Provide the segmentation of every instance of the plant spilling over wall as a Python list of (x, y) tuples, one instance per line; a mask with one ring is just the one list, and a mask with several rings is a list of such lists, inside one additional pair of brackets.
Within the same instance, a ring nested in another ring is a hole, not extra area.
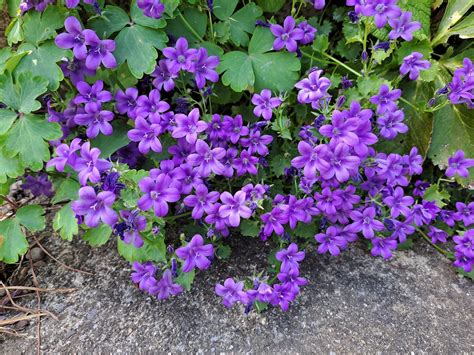
[(474, 203), (468, 186), (473, 183), (474, 149), (474, 75), (472, 42), (474, 23), (471, 2), (461, 0), (437, 1), (368, 0), (326, 1), (140, 0), (130, 2), (86, 0), (8, 0), (7, 4), (12, 20), (6, 31), (9, 46), (0, 50), (0, 188), (3, 199), (12, 206), (9, 216), (0, 222), (0, 260), (13, 264), (28, 250), (28, 234), (45, 228), (45, 209), (40, 203), (20, 206), (8, 196), (11, 184), (18, 181), (35, 196), (46, 195), (56, 210), (51, 226), (67, 241), (79, 234), (94, 247), (106, 244), (113, 236), (120, 254), (133, 265), (132, 281), (146, 292), (162, 300), (189, 290), (197, 271), (212, 269), (216, 259), (230, 258), (229, 238), (258, 238), (272, 247), (267, 268), (250, 275), (233, 275), (214, 287), (226, 308), (240, 302), (248, 311), (274, 305), (286, 310), (307, 282), (299, 272), (307, 252), (337, 256), (358, 239), (375, 256), (390, 259), (395, 250), (410, 247), (414, 239), (423, 239), (451, 260), (460, 271), (470, 274), (474, 261)]

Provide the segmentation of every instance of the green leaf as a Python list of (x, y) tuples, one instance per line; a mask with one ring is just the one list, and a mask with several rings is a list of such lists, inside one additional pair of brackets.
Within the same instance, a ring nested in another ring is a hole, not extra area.
[(52, 140), (59, 139), (62, 135), (62, 131), (58, 123), (49, 123), (44, 117), (31, 114), (27, 114), (18, 118), (10, 130), (5, 141), (4, 151), (11, 157), (18, 155), (21, 162), (24, 166), (29, 168), (34, 171), (39, 171), (43, 166), (43, 161), (49, 160), (50, 155), (48, 143), (44, 140)]
[(173, 16), (174, 12), (176, 9), (180, 4), (181, 0), (163, 0), (161, 1), (165, 6), (165, 12), (171, 17)]
[(24, 255), (28, 250), (28, 242), (19, 225), (16, 219), (6, 219), (0, 222), (0, 260), (6, 263), (16, 263), (20, 256)]
[(190, 290), (195, 277), (195, 271), (193, 268), (193, 270), (187, 273), (180, 271), (179, 272), (178, 276), (174, 281), (182, 286), (188, 291)]
[(233, 43), (238, 46), (246, 46), (249, 41), (249, 35), (247, 34), (252, 34), (256, 26), (255, 23), (256, 21), (263, 13), (260, 7), (259, 7), (253, 3), (249, 3), (243, 7), (231, 16), (228, 20), (230, 24), (230, 38)]
[(2, 135), (6, 133), (10, 128), (13, 123), (16, 119), (17, 117), (17, 113), (13, 111), (6, 109), (0, 109), (0, 135)]
[(446, 35), (446, 41), (450, 36), (454, 35), (458, 35), (462, 39), (469, 39), (474, 38), (474, 13), (471, 13), (471, 14), (449, 30)]
[(54, 91), (59, 88), (59, 84), (64, 78), (63, 72), (57, 64), (61, 59), (68, 56), (68, 51), (57, 47), (54, 42), (55, 41), (50, 40), (37, 47), (28, 43), (24, 43), (19, 47), (18, 52), (27, 51), (32, 51), (23, 57), (15, 70), (15, 74), (31, 72), (32, 75), (41, 77), (49, 81), (48, 88), (49, 90)]
[(240, 226), (240, 232), (243, 236), (254, 237), (258, 236), (260, 229), (258, 222), (253, 220), (242, 220)]
[(90, 28), (94, 30), (100, 38), (108, 38), (114, 33), (119, 31), (131, 22), (128, 15), (122, 8), (112, 5), (108, 5), (102, 10), (101, 15), (90, 19), (88, 23)]
[(193, 29), (200, 38), (199, 38), (190, 30), (188, 26), (183, 20), (180, 16), (168, 21), (166, 28), (167, 33), (177, 38), (182, 37), (186, 37), (190, 43), (199, 43), (206, 33), (208, 24), (208, 20), (207, 15), (201, 12), (195, 8), (187, 8), (182, 12), (182, 16), (184, 17), (186, 21)]
[(288, 139), (291, 140), (292, 138), (289, 128), (291, 124), (289, 119), (286, 117), (280, 117), (282, 116), (278, 117), (273, 121), (271, 126), (274, 131), (278, 133), (278, 136), (284, 139)]
[(108, 158), (114, 153), (121, 148), (129, 144), (130, 142), (126, 133), (132, 128), (123, 122), (117, 122), (113, 124), (113, 134), (109, 136), (100, 135), (92, 141), (92, 146), (101, 149), (101, 158)]
[(432, 45), (435, 46), (442, 43), (445, 43), (449, 37), (449, 29), (457, 23), (470, 9), (473, 5), (472, 1), (466, 0), (448, 0), (448, 4), (444, 13), (443, 17), (439, 23), (438, 30), (435, 36), (432, 41)]
[(216, 256), (220, 259), (221, 259), (225, 260), (229, 258), (231, 254), (231, 247), (227, 245), (219, 245), (216, 250)]
[(41, 107), (41, 103), (35, 99), (47, 90), (47, 81), (37, 76), (34, 77), (30, 74), (21, 74), (17, 76), (15, 82), (14, 82), (11, 74), (8, 72), (0, 76), (0, 101), (15, 110), (25, 113), (29, 113), (37, 110)]
[(315, 234), (318, 232), (318, 228), (312, 223), (310, 224), (298, 223), (298, 224), (296, 228), (293, 232), (295, 235), (301, 238), (309, 239), (313, 239)]
[(431, 67), (426, 70), (424, 70), (420, 71), (420, 79), (423, 81), (427, 82), (431, 82), (435, 80), (439, 72), (439, 63), (436, 61), (430, 61), (431, 63)]
[(421, 39), (429, 39), (431, 36), (430, 26), (431, 24), (431, 8), (432, 0), (419, 0), (415, 1), (411, 0), (399, 0), (397, 4), (404, 11), (408, 11), (412, 13), (412, 21), (416, 21), (420, 22), (421, 26), (420, 30), (414, 32), (414, 38)]
[(3, 151), (0, 149), (0, 185), (6, 182), (8, 178), (15, 178), (23, 174), (24, 169), (16, 158), (10, 158), (4, 155)]
[(230, 87), (235, 91), (240, 92), (246, 90), (252, 91), (254, 90), (259, 91), (265, 88), (275, 91), (283, 91), (290, 90), (299, 78), (300, 62), (295, 55), (287, 52), (267, 52), (271, 50), (273, 43), (273, 36), (269, 30), (265, 28), (256, 28), (249, 45), (249, 53), (236, 51), (225, 54), (219, 67), (218, 72), (223, 73), (222, 80), (223, 84)]
[(432, 140), (428, 155), (435, 165), (443, 169), (447, 167), (448, 158), (453, 155), (456, 151), (460, 149), (464, 151), (467, 157), (474, 157), (474, 116), (470, 110), (464, 105), (448, 105), (434, 113), (434, 124)]
[(374, 75), (375, 76), (365, 77), (359, 77), (357, 80), (357, 86), (362, 96), (365, 97), (371, 96), (379, 92), (380, 87), (382, 84), (386, 84), (390, 86), (390, 83), (386, 80), (381, 77), (376, 76)]
[(155, 236), (151, 235), (147, 236), (142, 236), (144, 244), (141, 248), (136, 248), (132, 243), (128, 244), (123, 242), (120, 238), (117, 239), (118, 247), (118, 251), (120, 255), (130, 262), (137, 261), (142, 262), (147, 261), (162, 262), (166, 262), (166, 246), (164, 240), (164, 236), (160, 234), (161, 235)]
[(132, 75), (139, 79), (142, 78), (144, 73), (149, 74), (155, 69), (158, 54), (156, 48), (160, 49), (164, 48), (167, 41), (167, 36), (163, 31), (137, 25), (123, 28), (116, 38), (116, 49), (114, 54), (119, 64), (127, 62)]
[(277, 12), (282, 8), (285, 3), (285, 0), (257, 0), (257, 4), (261, 7), (264, 12)]
[(89, 243), (92, 247), (97, 247), (106, 244), (110, 237), (112, 233), (112, 228), (109, 226), (105, 224), (101, 224), (100, 226), (92, 229), (87, 230), (82, 237), (85, 241)]
[(291, 162), (290, 158), (285, 155), (281, 154), (277, 155), (274, 155), (270, 158), (269, 163), (271, 169), (277, 178), (278, 177), (283, 176), (284, 172), (284, 169), (289, 167), (291, 166)]
[(12, 44), (16, 44), (23, 40), (24, 38), (22, 26), (23, 21), (22, 17), (17, 17), (12, 20), (8, 26), (5, 31), (5, 35), (7, 36), (7, 41), (9, 46), (12, 46)]
[(12, 53), (11, 55), (8, 59), (4, 64), (2, 70), (1, 68), (0, 73), (4, 73), (2, 72), (8, 71), (12, 74), (20, 62), (22, 58), (30, 53), (25, 51), (26, 52)]
[(19, 223), (32, 232), (40, 231), (44, 229), (46, 225), (46, 221), (44, 216), (45, 212), (42, 206), (36, 205), (28, 205), (20, 208), (16, 213), (16, 218)]
[(404, 58), (409, 55), (414, 51), (422, 53), (424, 59), (429, 59), (433, 50), (431, 45), (429, 41), (425, 40), (421, 41), (414, 40), (409, 42), (403, 42), (397, 51), (398, 64), (402, 63)]
[(73, 179), (69, 178), (64, 178), (55, 183), (55, 194), (52, 200), (52, 204), (56, 204), (60, 202), (69, 201), (77, 199), (78, 195), (78, 191), (80, 187), (79, 183)]
[(61, 208), (56, 214), (53, 221), (53, 228), (55, 231), (59, 231), (60, 236), (64, 239), (70, 241), (73, 239), (73, 236), (78, 234), (79, 230), (77, 220), (74, 213), (71, 208), (71, 203), (68, 203)]
[[(450, 197), (450, 195), (448, 191), (444, 190), (439, 191), (439, 186), (435, 184), (433, 184), (427, 189), (425, 191), (423, 195), (423, 199), (429, 201), (434, 201), (439, 208), (443, 208), (445, 206), (449, 203)], [(447, 201), (447, 203), (445, 202), (443, 201)]]
[(213, 13), (219, 20), (224, 21), (228, 20), (228, 19), (234, 12), (239, 1), (237, 0), (214, 0), (214, 13)]
[(48, 39), (54, 38), (56, 34), (56, 29), (62, 28), (66, 15), (66, 11), (64, 7), (52, 6), (48, 6), (44, 12), (30, 11), (25, 14), (23, 27), (24, 35), (24, 40), (32, 44), (38, 44)]

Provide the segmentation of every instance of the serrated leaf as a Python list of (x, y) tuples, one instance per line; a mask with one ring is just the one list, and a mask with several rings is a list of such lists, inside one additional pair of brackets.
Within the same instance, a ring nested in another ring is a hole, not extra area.
[(41, 107), (41, 103), (35, 99), (47, 90), (47, 81), (39, 77), (24, 73), (16, 77), (14, 82), (12, 75), (8, 72), (0, 76), (0, 102), (17, 111), (24, 113), (29, 113), (37, 110)]
[(54, 41), (50, 40), (37, 47), (34, 46), (28, 43), (24, 43), (19, 47), (18, 52), (28, 51), (29, 53), (23, 57), (15, 70), (15, 74), (31, 72), (32, 75), (41, 77), (49, 81), (48, 88), (49, 90), (54, 91), (59, 88), (59, 83), (64, 79), (64, 75), (61, 69), (57, 64), (61, 59), (67, 57), (68, 53), (66, 50), (59, 48), (55, 45)]
[(230, 87), (235, 91), (240, 92), (245, 90), (256, 91), (262, 90), (266, 88), (276, 92), (290, 90), (298, 79), (301, 63), (295, 55), (287, 52), (269, 52), (273, 45), (273, 37), (271, 33), (268, 29), (256, 28), (249, 45), (248, 53), (237, 51), (227, 53), (222, 58), (218, 71), (223, 74), (222, 79), (223, 84)]
[(445, 206), (449, 203), (450, 197), (450, 195), (448, 191), (444, 190), (439, 191), (439, 186), (435, 184), (433, 184), (427, 189), (425, 191), (423, 195), (423, 199), (429, 201), (434, 201), (439, 208), (443, 208)]
[(430, 149), (428, 154), (434, 164), (443, 169), (447, 167), (448, 158), (454, 154), (458, 150), (462, 149), (467, 157), (474, 157), (474, 116), (471, 111), (464, 105), (448, 105), (434, 113), (434, 123), (433, 134)]
[(181, 0), (164, 0), (160, 1), (165, 5), (165, 13), (171, 17), (174, 13), (174, 12), (181, 2)]
[(20, 256), (24, 255), (28, 250), (28, 242), (25, 236), (22, 231), (20, 226), (15, 219), (6, 219), (0, 222), (0, 261), (7, 263), (16, 263)]
[(89, 27), (93, 29), (97, 34), (101, 38), (108, 38), (114, 33), (119, 31), (131, 22), (130, 21), (128, 14), (121, 8), (117, 6), (109, 5), (102, 10), (101, 15), (88, 20)]
[(7, 135), (4, 149), (7, 154), (11, 157), (18, 155), (21, 162), (24, 166), (29, 168), (34, 171), (39, 171), (43, 166), (43, 162), (48, 160), (50, 156), (49, 146), (45, 140), (54, 140), (59, 139), (62, 135), (61, 127), (56, 123), (50, 123), (43, 117), (31, 114), (25, 114), (17, 119)]
[(64, 239), (70, 241), (73, 239), (73, 236), (78, 234), (79, 230), (77, 220), (74, 213), (71, 208), (71, 203), (68, 203), (61, 208), (56, 214), (53, 221), (53, 228), (55, 231), (59, 231), (60, 236)]
[(66, 11), (63, 7), (53, 6), (48, 6), (44, 12), (32, 11), (27, 12), (24, 16), (23, 30), (24, 32), (24, 40), (32, 44), (38, 44), (48, 39), (54, 38), (56, 34), (56, 30), (62, 27), (66, 16)]
[(116, 59), (119, 65), (127, 61), (131, 74), (139, 79), (142, 78), (144, 73), (149, 74), (155, 69), (158, 54), (156, 49), (160, 49), (164, 48), (168, 39), (166, 35), (163, 31), (137, 25), (123, 28), (116, 38), (116, 49), (114, 53)]
[(281, 154), (277, 155), (274, 155), (271, 159), (270, 157), (269, 164), (271, 169), (277, 178), (278, 177), (283, 176), (285, 168), (289, 168), (291, 165), (291, 161), (288, 157), (284, 156)]
[(52, 204), (56, 204), (60, 202), (69, 201), (77, 199), (78, 195), (78, 191), (80, 187), (79, 183), (73, 179), (70, 178), (61, 179), (54, 184), (55, 188), (55, 194), (52, 200)]
[(106, 244), (109, 239), (112, 233), (112, 231), (111, 227), (105, 224), (101, 224), (101, 225), (95, 228), (87, 230), (82, 237), (85, 241), (89, 243), (92, 247), (96, 247)]
[(258, 222), (253, 220), (242, 220), (240, 226), (240, 232), (243, 236), (254, 237), (258, 236), (260, 229)]
[(3, 151), (0, 149), (0, 185), (6, 182), (8, 178), (15, 178), (23, 174), (24, 169), (16, 158), (10, 158), (4, 155)]
[(227, 245), (219, 245), (216, 250), (216, 256), (220, 259), (221, 259), (225, 260), (229, 258), (231, 254), (231, 247)]
[(226, 21), (234, 12), (238, 3), (238, 0), (214, 0), (214, 10), (213, 14), (220, 20), (222, 21)]
[(174, 282), (181, 285), (182, 286), (188, 291), (190, 290), (195, 277), (195, 271), (193, 268), (193, 270), (187, 273), (181, 272), (180, 270), (177, 278), (175, 278)]
[(9, 130), (11, 126), (18, 116), (16, 112), (6, 109), (0, 109), (0, 135), (4, 134)]
[(32, 232), (40, 231), (44, 229), (46, 225), (46, 221), (44, 216), (45, 212), (42, 206), (36, 205), (28, 205), (24, 206), (17, 210), (15, 217), (19, 224), (23, 225), (26, 228)]
[(17, 17), (12, 20), (8, 26), (5, 31), (5, 35), (7, 36), (7, 41), (9, 46), (13, 45), (11, 44), (16, 44), (23, 40), (24, 38), (22, 26), (23, 21), (22, 17)]

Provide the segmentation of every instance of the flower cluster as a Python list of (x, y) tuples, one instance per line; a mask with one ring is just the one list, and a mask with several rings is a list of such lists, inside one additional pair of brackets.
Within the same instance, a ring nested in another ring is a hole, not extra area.
[(464, 58), (463, 63), (463, 67), (456, 69), (453, 76), (452, 82), (448, 84), (448, 98), (452, 104), (466, 104), (469, 109), (474, 109), (474, 67), (472, 61), (468, 58)]
[(314, 41), (317, 30), (306, 21), (304, 21), (296, 25), (295, 19), (291, 16), (287, 16), (284, 21), (283, 26), (277, 24), (273, 24), (270, 26), (270, 30), (276, 38), (273, 45), (273, 50), (280, 50), (285, 47), (290, 52), (297, 52), (299, 44), (304, 45), (310, 44)]

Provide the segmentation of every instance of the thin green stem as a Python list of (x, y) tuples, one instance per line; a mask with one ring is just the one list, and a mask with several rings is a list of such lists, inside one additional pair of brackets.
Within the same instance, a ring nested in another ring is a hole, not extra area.
[[(326, 53), (322, 52), (318, 52), (320, 53), (327, 58), (341, 66), (358, 77), (362, 77), (362, 74), (358, 72), (354, 69), (330, 55)], [(307, 57), (313, 59), (314, 59), (318, 60), (310, 54), (306, 52), (302, 51), (302, 54)]]
[[(364, 33), (363, 48), (363, 52), (366, 53), (367, 53), (367, 41), (369, 30), (369, 26), (366, 20), (364, 23)], [(365, 60), (363, 64), (364, 68), (364, 76), (367, 76), (368, 72), (367, 67), (367, 60)]]
[(213, 43), (215, 39), (213, 25), (212, 14), (210, 9), (208, 9), (209, 18), (210, 26), (211, 36), (213, 41)]
[(405, 98), (401, 97), (398, 99), (403, 102), (407, 105), (409, 106), (417, 112), (418, 112), (418, 108), (407, 100)]
[(178, 215), (168, 217), (164, 217), (164, 220), (168, 222), (171, 221), (184, 217), (191, 215), (192, 212), (191, 211)]
[(178, 15), (185, 25), (199, 41), (203, 42), (204, 41), (203, 39), (196, 31), (192, 26), (186, 19), (179, 10), (178, 12)]
[(446, 257), (451, 260), (453, 260), (453, 256), (452, 253), (449, 252), (432, 243), (431, 239), (419, 228), (417, 228), (417, 230), (425, 241), (431, 246)]

